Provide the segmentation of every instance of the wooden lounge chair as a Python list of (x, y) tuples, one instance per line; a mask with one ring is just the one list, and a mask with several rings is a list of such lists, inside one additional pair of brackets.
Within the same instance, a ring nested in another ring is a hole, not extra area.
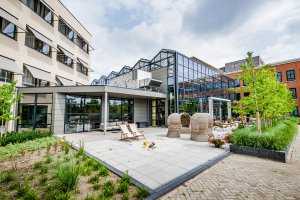
[(131, 139), (135, 139), (137, 137), (131, 133), (128, 129), (126, 124), (121, 124), (119, 125), (121, 132), (121, 140)]
[(143, 133), (141, 132), (143, 131), (139, 131), (136, 125), (137, 124), (129, 124), (129, 128), (136, 138), (143, 137), (145, 139), (146, 139)]

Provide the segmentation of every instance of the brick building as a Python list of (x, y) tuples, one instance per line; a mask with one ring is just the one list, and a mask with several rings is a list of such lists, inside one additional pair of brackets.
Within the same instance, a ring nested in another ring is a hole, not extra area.
[[(291, 91), (294, 99), (296, 103), (296, 106), (292, 114), (292, 115), (296, 116), (300, 116), (299, 110), (300, 104), (300, 98), (298, 98), (300, 95), (300, 58), (294, 58), (296, 59), (292, 59), (276, 62), (277, 63), (272, 63), (269, 65), (274, 66), (277, 72), (277, 80), (286, 84), (287, 86)], [(239, 87), (243, 86), (243, 82), (236, 79), (235, 79), (237, 74), (241, 73), (240, 67), (238, 70), (232, 71), (232, 70), (231, 64), (226, 66), (221, 69), (225, 72), (225, 74), (228, 76), (233, 79), (234, 84), (239, 86)], [(248, 95), (248, 93), (237, 93), (235, 94), (230, 94), (229, 97), (232, 101), (233, 99), (238, 100), (242, 98), (246, 95)], [(260, 60), (259, 64), (256, 66), (260, 66), (264, 64), (264, 63), (259, 57), (255, 57)], [(231, 68), (230, 70), (226, 70), (228, 66), (230, 66)], [(243, 59), (238, 62), (242, 63)], [(228, 87), (230, 87), (230, 83), (228, 83)], [(235, 63), (236, 61), (235, 62), (231, 62), (231, 63)]]

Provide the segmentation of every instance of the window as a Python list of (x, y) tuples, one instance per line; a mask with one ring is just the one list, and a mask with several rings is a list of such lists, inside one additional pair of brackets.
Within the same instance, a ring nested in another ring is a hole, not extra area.
[(57, 61), (58, 61), (63, 64), (71, 68), (73, 68), (73, 59), (67, 56), (62, 52), (58, 51), (57, 54)]
[(200, 92), (204, 92), (204, 84), (201, 84), (200, 87)]
[(290, 88), (290, 90), (292, 93), (293, 99), (297, 99), (297, 95), (296, 88)]
[(11, 83), (13, 79), (13, 74), (12, 72), (1, 69), (0, 70), (0, 81), (5, 82)]
[(235, 83), (235, 87), (240, 87), (240, 80), (236, 79), (234, 81)]
[(51, 25), (53, 26), (53, 12), (43, 3), (39, 0), (22, 0), (20, 1), (24, 4), (37, 14), (47, 22)]
[(286, 73), (287, 81), (294, 81), (295, 79), (295, 74), (294, 70), (290, 70), (286, 71)]
[(235, 82), (235, 80), (228, 80), (228, 88), (234, 88)]
[(248, 97), (250, 94), (251, 93), (248, 92), (244, 93), (244, 97)]
[(109, 122), (126, 122), (124, 121), (131, 123), (133, 122), (133, 99), (110, 99), (109, 102)]
[(89, 53), (89, 46), (85, 40), (81, 37), (70, 27), (60, 18), (59, 21), (58, 30), (70, 40), (84, 51), (87, 53)]
[(277, 73), (276, 77), (278, 82), (282, 82), (282, 72), (277, 72)]
[(18, 121), (18, 130), (26, 130), (30, 129), (34, 130), (37, 129), (50, 130), (52, 122), (52, 94), (24, 94), (22, 98), (21, 99), (19, 106), (19, 114), (20, 118)]
[(16, 40), (16, 25), (1, 17), (0, 18), (0, 29), (1, 33), (15, 40)]
[(77, 71), (83, 74), (88, 75), (88, 68), (83, 65), (84, 64), (78, 63), (77, 66)]
[(90, 131), (95, 130), (100, 128), (101, 120), (101, 97), (80, 96), (76, 96), (66, 95), (66, 103), (65, 126), (65, 132), (68, 133), (77, 132)]
[(236, 93), (236, 99), (238, 102), (241, 98), (241, 97), (240, 93)]
[(224, 90), (226, 89), (226, 83), (223, 81), (221, 81), (221, 89)]
[(218, 91), (218, 84), (219, 83), (215, 82), (213, 84), (213, 89), (214, 91)]
[(210, 83), (206, 83), (206, 92), (210, 92), (211, 88)]
[(294, 116), (298, 117), (299, 116), (298, 113), (298, 107), (296, 106), (292, 112), (291, 115)]
[(232, 101), (236, 100), (235, 99), (235, 95), (236, 94), (233, 93), (229, 94), (229, 99)]
[(25, 45), (45, 55), (49, 57), (51, 57), (51, 46), (47, 44), (35, 37), (35, 36), (28, 28), (25, 37)]
[(49, 82), (33, 77), (29, 70), (25, 67), (24, 66), (23, 72), (24, 74), (22, 80), (23, 85), (30, 86), (49, 86), (50, 84)]

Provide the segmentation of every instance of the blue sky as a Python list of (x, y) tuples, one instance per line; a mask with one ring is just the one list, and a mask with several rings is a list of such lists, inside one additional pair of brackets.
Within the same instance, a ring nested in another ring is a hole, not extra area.
[(245, 57), (247, 51), (254, 51), (256, 55), (260, 55), (266, 63), (273, 62), (285, 59), (300, 57), (300, 0), (253, 0), (249, 1), (243, 0), (83, 0), (61, 0), (65, 5), (93, 35), (93, 46), (95, 50), (92, 54), (92, 64), (95, 70), (91, 78), (96, 78), (113, 70), (118, 71), (125, 65), (133, 66), (141, 58), (151, 59), (162, 48), (174, 49), (189, 56), (195, 56), (217, 67), (222, 67), (225, 63)]

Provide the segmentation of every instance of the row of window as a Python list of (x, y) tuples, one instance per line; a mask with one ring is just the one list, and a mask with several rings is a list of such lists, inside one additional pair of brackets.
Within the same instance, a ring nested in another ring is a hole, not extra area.
[[(287, 70), (286, 73), (286, 80), (289, 81), (294, 81), (295, 79), (295, 71), (293, 70)], [(282, 72), (277, 72), (277, 80), (278, 82), (282, 82)]]
[[(37, 0), (19, 0), (37, 14), (48, 23), (53, 26), (54, 24), (54, 13), (50, 10), (48, 6), (45, 5), (43, 1)], [(77, 46), (81, 48), (84, 52), (89, 53), (89, 46), (85, 40), (81, 37), (71, 28), (60, 18), (59, 17), (58, 24), (58, 30), (77, 45)], [(14, 36), (15, 34), (16, 30), (15, 32), (14, 30)]]
[(89, 53), (89, 47), (86, 41), (81, 37), (70, 27), (63, 21), (65, 20), (59, 19), (58, 24), (59, 22), (58, 30), (70, 40), (84, 51), (87, 53)]
[[(52, 57), (52, 47), (44, 42), (35, 37), (35, 36), (28, 28), (26, 33), (25, 40), (25, 45), (45, 55), (49, 57)], [(61, 51), (57, 51), (57, 61), (71, 68), (73, 68), (73, 66), (74, 62), (72, 58), (69, 57), (62, 52)], [(80, 63), (76, 63), (77, 65), (77, 71), (82, 73), (86, 75), (88, 75), (88, 68), (84, 66)]]

